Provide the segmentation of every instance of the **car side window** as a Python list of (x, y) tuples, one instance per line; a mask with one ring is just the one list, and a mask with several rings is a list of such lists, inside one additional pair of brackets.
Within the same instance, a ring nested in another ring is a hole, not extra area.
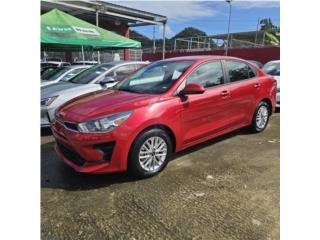
[(133, 63), (132, 65), (128, 65), (122, 66), (118, 68), (113, 71), (113, 74), (116, 80), (117, 81), (121, 80), (127, 76), (127, 75), (136, 70), (135, 66)]
[(220, 61), (213, 61), (211, 62), (205, 63), (201, 65), (189, 75), (186, 79), (186, 83), (196, 83), (201, 85), (206, 88), (207, 88), (223, 84), (224, 80), (224, 76), (221, 63)]
[(227, 59), (226, 64), (227, 70), (228, 68), (230, 82), (234, 82), (243, 80), (255, 77), (257, 74), (250, 66), (242, 62), (238, 61), (232, 61), (228, 60)]

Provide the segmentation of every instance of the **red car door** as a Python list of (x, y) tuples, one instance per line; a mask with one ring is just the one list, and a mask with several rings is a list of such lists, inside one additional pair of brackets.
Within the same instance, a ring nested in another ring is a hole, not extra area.
[(229, 118), (230, 93), (229, 86), (225, 82), (225, 75), (222, 66), (221, 61), (213, 61), (209, 62), (203, 63), (190, 73), (186, 78), (185, 83), (196, 83), (205, 86), (205, 92), (201, 94), (192, 94), (181, 98), (182, 110), (182, 125), (181, 127), (183, 135), (183, 145), (189, 145), (196, 141), (209, 136), (224, 129), (228, 123), (227, 119)]
[(255, 109), (258, 96), (261, 89), (261, 83), (257, 74), (256, 70), (252, 68), (244, 62), (236, 60), (225, 60), (223, 62), (226, 68), (226, 72), (228, 72), (229, 81), (230, 99), (230, 117), (233, 121), (233, 125), (239, 125), (247, 123), (251, 121), (251, 116)]

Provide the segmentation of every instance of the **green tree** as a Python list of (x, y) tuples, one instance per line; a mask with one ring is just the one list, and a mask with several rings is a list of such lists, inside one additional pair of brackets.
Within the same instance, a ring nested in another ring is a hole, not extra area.
[(260, 30), (265, 30), (278, 29), (279, 27), (273, 24), (271, 19), (269, 18), (264, 18), (266, 19), (261, 19), (260, 21), (261, 27), (260, 25)]

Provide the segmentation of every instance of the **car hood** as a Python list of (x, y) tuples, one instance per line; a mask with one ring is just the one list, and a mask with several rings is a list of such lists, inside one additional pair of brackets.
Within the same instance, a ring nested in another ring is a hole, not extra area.
[(55, 81), (42, 80), (41, 83), (41, 87), (42, 87), (54, 84), (57, 82)]
[(80, 93), (84, 91), (85, 89), (85, 92), (89, 91), (90, 89), (95, 90), (97, 90), (97, 88), (96, 84), (78, 84), (67, 82), (59, 82), (47, 86), (41, 87), (41, 99), (47, 98), (49, 97), (56, 96), (67, 95), (76, 92)]
[(132, 110), (148, 104), (151, 104), (155, 102), (159, 99), (159, 95), (144, 94), (140, 94), (136, 93), (113, 90), (100, 90), (98, 91), (92, 92), (78, 97), (71, 100), (59, 107), (57, 111), (58, 118), (64, 121), (77, 122), (81, 122), (100, 117), (110, 114), (128, 110)]

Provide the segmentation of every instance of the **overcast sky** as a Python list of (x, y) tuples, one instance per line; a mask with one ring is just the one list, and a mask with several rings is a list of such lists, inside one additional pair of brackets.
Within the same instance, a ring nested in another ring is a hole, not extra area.
[[(228, 4), (224, 1), (141, 1), (128, 1), (114, 0), (113, 3), (130, 7), (166, 16), (169, 18), (168, 23), (167, 36), (171, 37), (178, 33), (186, 27), (195, 27), (206, 32), (210, 35), (220, 33), (225, 33), (227, 30), (227, 26), (229, 9)], [(278, 1), (249, 1), (233, 0), (232, 7), (231, 32), (248, 31), (256, 31), (258, 19), (266, 18), (270, 18), (275, 25), (280, 25), (280, 5)], [(148, 26), (146, 27), (136, 27), (135, 30), (151, 38), (152, 38), (153, 26)], [(157, 38), (161, 37), (161, 29), (158, 25), (156, 28), (156, 36)]]

